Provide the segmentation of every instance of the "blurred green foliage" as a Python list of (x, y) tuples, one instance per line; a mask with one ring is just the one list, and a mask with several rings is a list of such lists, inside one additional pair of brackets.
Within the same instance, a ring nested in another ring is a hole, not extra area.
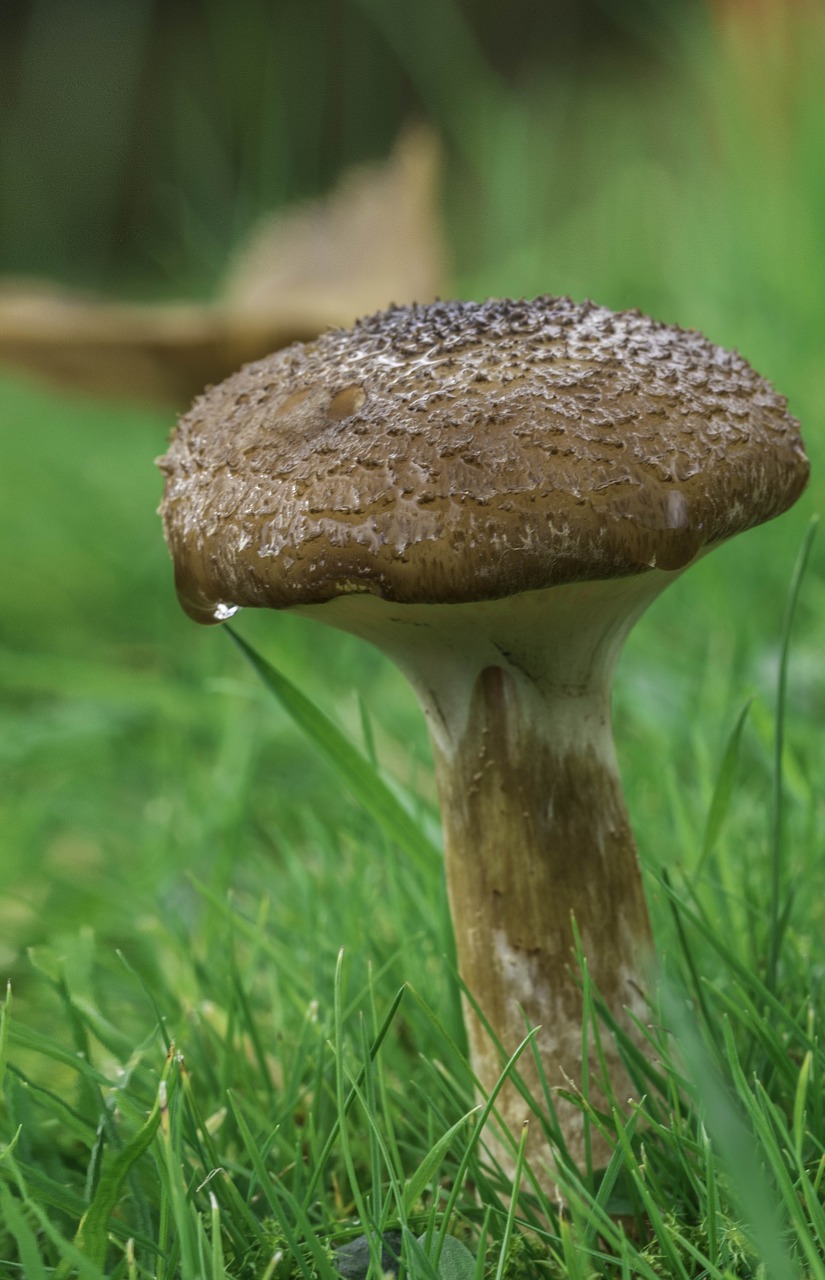
[(505, 7), (488, 0), (424, 0), (412, 6), (388, 0), (189, 0), (20, 0), (0, 7), (0, 272), (45, 273), (109, 288), (208, 290), (229, 251), (261, 212), (327, 190), (341, 171), (362, 159), (385, 155), (405, 118), (429, 114), (459, 148), (458, 117), (491, 96), (500, 102), (512, 88), (558, 75), (566, 79), (613, 58), (652, 61), (616, 16), (585, 0), (515, 0)]

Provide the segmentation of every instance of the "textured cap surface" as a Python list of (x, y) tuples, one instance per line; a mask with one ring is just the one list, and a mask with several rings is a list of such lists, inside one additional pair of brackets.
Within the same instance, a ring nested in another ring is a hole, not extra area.
[(352, 591), (369, 592), (396, 602), (440, 602), (500, 597), (557, 583), (680, 568), (702, 549), (783, 512), (803, 490), (809, 471), (797, 425), (780, 396), (738, 354), (720, 349), (697, 333), (658, 323), (636, 312), (615, 313), (591, 304), (543, 296), (533, 301), (458, 302), (394, 308), (252, 364), (200, 397), (180, 423), (161, 465), (167, 480), (161, 511), (183, 607), (204, 622), (236, 605), (283, 607), (321, 602)]

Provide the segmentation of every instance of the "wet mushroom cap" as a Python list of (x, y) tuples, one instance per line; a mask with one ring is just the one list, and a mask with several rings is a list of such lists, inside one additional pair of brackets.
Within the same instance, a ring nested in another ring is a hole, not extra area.
[(559, 583), (681, 568), (707, 547), (783, 512), (797, 499), (809, 473), (797, 423), (778, 394), (739, 355), (711, 344), (698, 333), (657, 322), (635, 311), (619, 313), (591, 304), (542, 296), (532, 301), (457, 302), (394, 308), (255, 362), (201, 396), (180, 423), (161, 465), (167, 479), (161, 512), (183, 606), (202, 622), (214, 619), (231, 604), (279, 608), (323, 602), (347, 593), (366, 592), (397, 603), (430, 603), (498, 598)]

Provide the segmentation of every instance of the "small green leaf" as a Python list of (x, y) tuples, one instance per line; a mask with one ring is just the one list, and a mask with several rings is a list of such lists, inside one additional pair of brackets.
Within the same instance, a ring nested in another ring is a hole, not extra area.
[[(474, 1257), (467, 1247), (455, 1237), (447, 1234), (442, 1242), (437, 1269), (440, 1280), (473, 1280), (476, 1265)], [(426, 1237), (422, 1235), (418, 1242), (423, 1245)]]

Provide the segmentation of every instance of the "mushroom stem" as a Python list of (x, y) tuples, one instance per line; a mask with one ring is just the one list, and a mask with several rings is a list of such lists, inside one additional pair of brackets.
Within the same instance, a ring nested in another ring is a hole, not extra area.
[[(503, 1054), (509, 1057), (524, 1037), (526, 1026), (539, 1027), (536, 1043), (543, 1073), (552, 1089), (582, 1086), (582, 1001), (574, 953), (574, 916), (591, 978), (614, 1018), (634, 1036), (629, 1010), (642, 1017), (651, 934), (636, 850), (623, 799), (611, 731), (610, 692), (614, 667), (625, 636), (649, 602), (677, 575), (654, 569), (634, 577), (562, 585), (496, 600), (453, 605), (395, 605), (358, 593), (299, 610), (370, 640), (396, 661), (415, 688), (430, 727), (445, 837), (446, 874), (461, 977), (493, 1033), (493, 1040), (472, 1008), (466, 1008), (472, 1063), (483, 1090), (489, 1092), (499, 1078)], [(566, 1147), (577, 1163), (585, 1160), (582, 1113), (573, 1104), (558, 1099), (557, 1113)], [(499, 1112), (510, 1132), (518, 1134), (528, 1109), (515, 1085), (507, 1085), (499, 1097)], [(610, 1036), (604, 1036), (605, 1057), (617, 1097), (628, 1098), (631, 1087)], [(518, 1065), (523, 1080), (540, 1104), (542, 1082), (529, 1052)], [(534, 1161), (552, 1162), (552, 1149), (534, 1134), (529, 1148)], [(597, 1165), (609, 1156), (595, 1136), (590, 1154)]]
[[(450, 756), (435, 748), (436, 770), (444, 820), (447, 883), (461, 976), (507, 1057), (517, 1048), (528, 1027), (539, 1027), (535, 1046), (550, 1088), (582, 1088), (582, 1003), (574, 949), (574, 918), (591, 979), (614, 1017), (630, 1031), (625, 1009), (644, 1016), (643, 988), (651, 937), (643, 886), (612, 747), (608, 700), (603, 690), (576, 692), (533, 686), (500, 666), (483, 669), (475, 684), (467, 727)], [(473, 1064), (484, 1093), (490, 1093), (501, 1072), (501, 1053), (472, 1008), (465, 1009)], [(584, 1166), (583, 1116), (576, 1106), (557, 1097), (556, 1111), (570, 1156)], [(530, 1111), (515, 1086), (506, 1086), (497, 1105), (507, 1127), (516, 1135)], [(603, 1044), (612, 1085), (623, 1102), (631, 1091), (611, 1036), (604, 1035)], [(518, 1071), (539, 1104), (543, 1093), (533, 1054), (526, 1052), (518, 1063)], [(531, 1135), (532, 1155), (547, 1158), (550, 1154), (536, 1133)], [(591, 1153), (601, 1165), (609, 1155), (598, 1141)]]

